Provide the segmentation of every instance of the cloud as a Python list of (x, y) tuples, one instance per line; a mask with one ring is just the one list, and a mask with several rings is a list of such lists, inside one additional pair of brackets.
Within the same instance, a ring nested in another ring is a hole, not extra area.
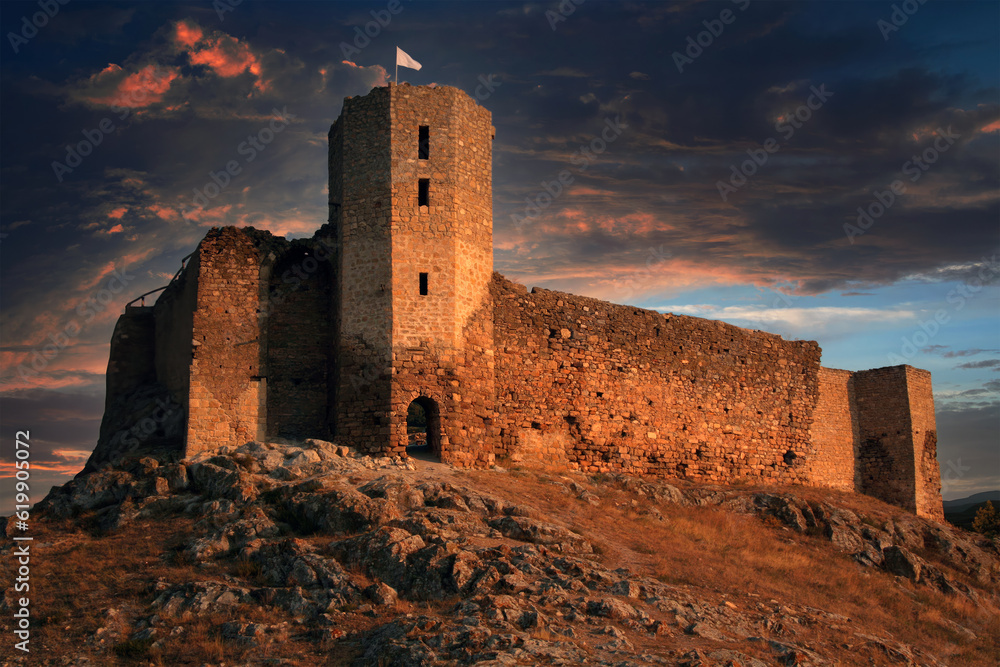
[(967, 369), (995, 368), (1000, 369), (1000, 359), (989, 359), (980, 361), (970, 362), (958, 365), (956, 368)]
[(969, 349), (945, 352), (943, 355), (945, 358), (949, 358), (971, 356), (983, 353), (991, 353), (1000, 352), (1000, 349), (986, 349), (972, 348), (974, 349)]
[(201, 27), (196, 22), (186, 20), (180, 21), (176, 24), (176, 41), (181, 47), (190, 48), (194, 47), (198, 42), (202, 40), (204, 33)]
[(580, 78), (588, 78), (590, 75), (580, 69), (564, 66), (562, 66), (557, 68), (538, 72), (539, 76), (561, 77)]
[(650, 79), (650, 75), (638, 71), (634, 71), (629, 74), (630, 78), (637, 80), (646, 80)]
[(93, 75), (74, 92), (77, 98), (92, 106), (135, 109), (161, 103), (175, 81), (180, 75), (176, 68), (164, 67), (154, 64), (148, 64), (130, 73), (116, 64), (109, 64), (105, 69)]
[(188, 53), (191, 64), (209, 66), (219, 77), (235, 77), (247, 72), (257, 77), (261, 76), (262, 69), (260, 61), (247, 44), (229, 35), (222, 34), (202, 40), (204, 45), (191, 47)]
[(788, 332), (796, 337), (828, 339), (833, 336), (859, 330), (870, 329), (879, 326), (892, 326), (912, 319), (917, 315), (913, 310), (836, 307), (804, 307), (770, 308), (759, 306), (731, 306), (693, 305), (672, 305), (656, 306), (655, 310), (723, 320), (748, 328)]

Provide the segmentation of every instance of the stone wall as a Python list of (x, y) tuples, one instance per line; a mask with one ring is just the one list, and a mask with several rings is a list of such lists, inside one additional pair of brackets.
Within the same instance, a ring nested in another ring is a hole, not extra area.
[(109, 359), (106, 374), (106, 389), (105, 403), (108, 407), (119, 397), (125, 396), (142, 386), (156, 382), (156, 323), (153, 306), (143, 307), (128, 306), (116, 323), (110, 346)]
[(330, 401), (328, 380), (333, 374), (334, 352), (332, 319), (333, 305), (333, 283), (330, 258), (318, 253), (315, 245), (306, 241), (294, 241), (272, 264), (266, 262), (264, 273), (268, 274), (266, 310), (261, 314), (265, 338), (264, 354), (265, 362), (267, 435), (294, 438), (328, 438), (330, 434)]
[(940, 468), (937, 459), (937, 437), (931, 377), (931, 372), (905, 365), (906, 378), (915, 465), (915, 511), (918, 515), (943, 520), (943, 508), (941, 494)]
[(390, 436), (390, 401), (392, 306), (390, 111), (388, 88), (375, 88), (366, 96), (345, 99), (343, 111), (330, 130), (330, 167), (331, 219), (339, 251), (337, 271), (338, 285), (336, 320), (337, 340), (335, 437), (363, 451), (383, 450)]
[(821, 367), (819, 373), (819, 393), (811, 428), (813, 446), (816, 453), (811, 467), (811, 477), (814, 484), (828, 486), (847, 491), (854, 491), (858, 485), (856, 459), (859, 446), (858, 420), (855, 407), (853, 373), (848, 371)]
[(265, 388), (260, 371), (261, 356), (258, 311), (261, 301), (260, 256), (251, 234), (242, 229), (226, 227), (211, 229), (198, 247), (197, 307), (193, 319), (193, 356), (190, 369), (190, 391), (186, 443), (186, 455), (226, 445), (239, 445), (263, 437)]
[(188, 405), (191, 363), (193, 356), (193, 332), (194, 312), (197, 307), (198, 277), (200, 268), (199, 255), (195, 251), (177, 278), (170, 283), (160, 295), (154, 305), (155, 325), (155, 352), (156, 375), (159, 382), (167, 388), (173, 400), (184, 406)]
[(858, 414), (860, 447), (859, 456), (860, 492), (916, 512), (916, 466), (909, 398), (906, 379), (906, 365), (855, 372), (854, 377), (855, 396)]
[[(489, 288), (492, 271), (492, 127), (490, 114), (460, 90), (448, 87), (433, 88), (390, 85), (392, 177), (392, 344), (391, 451), (401, 453), (406, 445), (406, 417), (409, 404), (420, 397), (432, 400), (440, 415), (440, 433), (429, 433), (429, 441), (444, 461), (460, 465), (491, 464), (494, 446), (493, 415), (492, 305)], [(426, 160), (418, 156), (419, 127), (428, 127), (430, 149)], [(421, 206), (417, 195), (421, 178), (429, 182), (428, 206)], [(421, 294), (421, 273), (426, 275), (427, 294)]]
[(814, 341), (792, 341), (715, 321), (655, 312), (537, 288), (530, 292), (495, 273), (493, 282), (498, 424), (502, 454), (515, 459), (566, 460), (571, 467), (590, 472), (610, 470), (718, 482), (746, 478), (781, 483), (810, 482), (810, 468), (817, 454), (809, 429), (819, 390), (820, 350)]

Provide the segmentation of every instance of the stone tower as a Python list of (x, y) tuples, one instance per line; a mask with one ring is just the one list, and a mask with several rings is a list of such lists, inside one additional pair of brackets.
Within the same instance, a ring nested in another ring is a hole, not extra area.
[(390, 85), (347, 100), (329, 135), (330, 221), (338, 246), (335, 327), (338, 341), (333, 422), (337, 439), (364, 450), (403, 453), (406, 445), (406, 414), (411, 402), (418, 401), (428, 416), (428, 441), (443, 460), (463, 466), (491, 462), (494, 449), (494, 378), (491, 282), (492, 270), (492, 127), (490, 113), (457, 88)]

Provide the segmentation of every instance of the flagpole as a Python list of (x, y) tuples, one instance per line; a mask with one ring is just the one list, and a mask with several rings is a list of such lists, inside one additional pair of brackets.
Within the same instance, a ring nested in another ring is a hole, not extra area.
[(396, 85), (398, 85), (398, 57), (395, 69), (395, 81)]

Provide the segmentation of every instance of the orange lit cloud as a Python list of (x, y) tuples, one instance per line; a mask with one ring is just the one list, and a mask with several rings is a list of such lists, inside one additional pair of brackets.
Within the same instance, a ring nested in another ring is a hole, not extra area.
[(981, 128), (981, 131), (985, 133), (997, 131), (1000, 131), (1000, 120), (997, 120)]
[(83, 450), (57, 449), (52, 452), (54, 456), (65, 459), (72, 460), (86, 460), (92, 452)]
[(109, 218), (116, 219), (121, 219), (128, 210), (126, 207), (120, 207), (112, 210), (108, 215)]
[[(387, 86), (389, 79), (388, 73), (383, 66), (379, 65), (367, 66), (362, 66), (347, 60), (343, 60), (342, 64), (346, 65), (350, 68), (370, 71), (375, 73), (377, 77), (375, 81), (372, 85), (375, 87)], [(436, 84), (428, 84), (428, 87), (435, 87)], [(326, 72), (321, 70), (324, 77), (326, 76)]]
[(220, 77), (235, 77), (247, 71), (256, 76), (261, 75), (261, 66), (257, 56), (253, 54), (248, 45), (231, 36), (223, 34), (207, 40), (207, 44), (199, 49), (191, 48), (189, 55), (192, 64), (209, 66)]
[(99, 89), (111, 85), (111, 91), (85, 98), (91, 103), (96, 105), (129, 108), (139, 108), (159, 103), (170, 87), (172, 82), (179, 77), (179, 72), (174, 68), (159, 67), (151, 64), (134, 73), (128, 75), (115, 82), (124, 70), (113, 64), (90, 78), (90, 83)]
[(111, 234), (123, 232), (123, 227), (120, 223), (107, 230), (107, 234)]
[[(79, 461), (74, 463), (56, 464), (32, 461), (31, 466), (32, 470), (55, 472), (68, 475), (74, 474), (80, 471), (81, 467)], [(12, 478), (15, 474), (15, 465), (13, 461), (10, 462), (0, 462), (0, 478)]]
[(176, 27), (175, 39), (178, 44), (190, 48), (195, 46), (195, 44), (201, 40), (203, 36), (203, 30), (196, 24), (186, 21), (179, 21)]
[(177, 212), (172, 209), (156, 204), (149, 207), (150, 212), (154, 213), (158, 217), (163, 220), (169, 220), (177, 216)]

